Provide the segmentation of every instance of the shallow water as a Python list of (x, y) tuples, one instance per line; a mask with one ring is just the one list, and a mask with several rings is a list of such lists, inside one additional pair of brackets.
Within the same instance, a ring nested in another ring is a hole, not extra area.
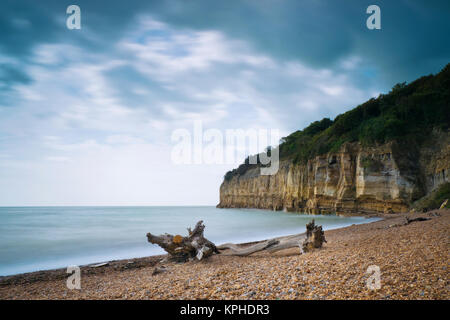
[(140, 257), (164, 253), (158, 246), (147, 243), (146, 232), (155, 234), (166, 233), (187, 235), (186, 227), (193, 227), (198, 220), (203, 220), (205, 225), (205, 237), (217, 244), (228, 242), (242, 242), (266, 239), (266, 238), (304, 232), (306, 224), (313, 219), (326, 230), (356, 224), (365, 223), (377, 220), (376, 218), (352, 217), (340, 217), (332, 215), (309, 215), (253, 209), (218, 209), (214, 207), (201, 206), (203, 207), (0, 207), (0, 275), (5, 275), (85, 264), (110, 260)]

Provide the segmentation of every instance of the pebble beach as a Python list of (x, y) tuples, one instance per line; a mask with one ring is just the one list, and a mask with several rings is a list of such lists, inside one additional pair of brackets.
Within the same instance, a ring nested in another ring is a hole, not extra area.
[[(185, 263), (168, 262), (165, 256), (159, 256), (108, 262), (99, 266), (81, 266), (81, 289), (68, 289), (66, 283), (68, 275), (64, 269), (42, 271), (4, 277), (0, 277), (0, 299), (378, 299), (384, 300), (395, 299), (449, 299), (449, 273), (450, 210), (436, 210), (424, 213), (385, 214), (380, 221), (325, 231), (327, 241), (321, 249), (302, 254), (299, 249), (293, 248), (273, 253), (259, 252), (246, 257), (230, 256), (226, 250), (203, 261), (192, 261)], [(380, 271), (379, 287), (368, 286), (372, 281), (374, 268)]]

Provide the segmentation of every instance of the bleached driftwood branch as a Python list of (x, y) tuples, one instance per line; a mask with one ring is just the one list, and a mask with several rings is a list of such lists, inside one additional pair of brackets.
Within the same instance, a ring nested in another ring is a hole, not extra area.
[(244, 246), (228, 243), (221, 245), (216, 248), (219, 250), (224, 250), (229, 249), (231, 252), (225, 255), (246, 256), (261, 251), (266, 250), (271, 253), (282, 250), (297, 247), (299, 247), (301, 252), (306, 252), (316, 248), (320, 248), (326, 240), (321, 226), (316, 226), (314, 220), (306, 225), (307, 230), (305, 233), (275, 238), (256, 243), (256, 244), (248, 246)]

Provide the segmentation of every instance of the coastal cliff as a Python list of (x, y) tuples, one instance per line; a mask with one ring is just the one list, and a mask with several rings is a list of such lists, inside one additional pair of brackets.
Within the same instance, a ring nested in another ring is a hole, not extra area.
[(278, 173), (271, 175), (260, 175), (261, 164), (249, 164), (248, 157), (241, 166), (227, 173), (221, 186), (219, 208), (258, 208), (315, 213), (336, 213), (340, 214), (403, 212), (409, 210), (413, 203), (450, 180), (449, 174), (450, 160), (450, 63), (439, 74), (422, 77), (409, 84), (397, 84), (389, 93), (370, 100), (332, 120), (325, 118), (282, 139), (279, 147), (280, 160)]
[(225, 180), (220, 187), (220, 208), (258, 208), (316, 213), (397, 212), (407, 211), (412, 202), (428, 193), (445, 182), (449, 182), (450, 152), (450, 136), (447, 132), (434, 135), (427, 146), (419, 150), (405, 150), (394, 141), (377, 147), (363, 147), (358, 143), (348, 143), (343, 145), (338, 152), (329, 153), (317, 156), (303, 164), (295, 164), (290, 160), (281, 161), (279, 171), (274, 175), (259, 175), (260, 168), (256, 166), (248, 170), (243, 175), (235, 175), (229, 180)]

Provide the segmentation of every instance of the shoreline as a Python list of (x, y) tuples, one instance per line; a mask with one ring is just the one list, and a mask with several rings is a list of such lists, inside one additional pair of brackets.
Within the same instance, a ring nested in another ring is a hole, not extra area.
[[(162, 259), (168, 255), (164, 253), (162, 254), (156, 254), (152, 255), (119, 259), (113, 259), (100, 261), (96, 261), (80, 264), (78, 266), (86, 269), (92, 266), (106, 263), (115, 269), (124, 267), (122, 265), (129, 266), (134, 262), (141, 267), (150, 260), (152, 264), (154, 258)], [(3, 281), (9, 281), (10, 278), (18, 277), (19, 278), (41, 278), (43, 273), (47, 273), (58, 274), (60, 278), (66, 277), (66, 270), (68, 266), (61, 267), (56, 267), (45, 269), (17, 273), (6, 275), (0, 275), (0, 286)], [(392, 217), (392, 214), (374, 213), (367, 214), (365, 213), (361, 214), (354, 213), (350, 214), (332, 214), (338, 217), (358, 217), (367, 219), (371, 219), (375, 218), (384, 219)], [(268, 239), (263, 237), (263, 239), (241, 242), (235, 243), (242, 246), (259, 243)], [(322, 216), (325, 214), (319, 214), (301, 213), (310, 216), (312, 220), (317, 215)], [(251, 208), (238, 208), (241, 209), (253, 209), (266, 211), (269, 209)], [(279, 235), (274, 235), (273, 237), (289, 236), (293, 234), (281, 234)], [(346, 227), (336, 227), (338, 228), (326, 229), (327, 230), (334, 230)], [(358, 223), (359, 224), (365, 224), (370, 223), (373, 221), (368, 222)], [(290, 214), (297, 214), (297, 212), (286, 212)], [(219, 246), (222, 244), (215, 244)], [(227, 243), (231, 241), (226, 241)]]
[[(378, 221), (324, 231), (328, 242), (323, 248), (310, 253), (300, 255), (297, 249), (287, 249), (278, 254), (256, 253), (247, 257), (239, 257), (223, 255), (215, 255), (204, 261), (193, 261), (182, 264), (162, 261), (168, 255), (159, 255), (139, 258), (109, 261), (96, 267), (97, 263), (81, 266), (82, 290), (69, 290), (64, 286), (68, 275), (65, 268), (32, 272), (0, 277), (0, 299), (7, 299), (135, 299), (195, 299), (199, 298), (226, 299), (271, 299), (275, 298), (290, 299), (305, 299), (322, 297), (316, 291), (317, 285), (310, 285), (311, 296), (299, 280), (303, 269), (291, 268), (290, 264), (315, 264), (315, 269), (308, 268), (302, 279), (307, 282), (316, 278), (326, 282), (337, 282), (346, 278), (328, 274), (328, 267), (342, 269), (360, 268), (373, 260), (377, 257), (390, 265), (393, 261), (384, 261), (386, 256), (392, 255), (391, 260), (416, 255), (422, 256), (431, 250), (436, 253), (432, 259), (437, 267), (444, 264), (438, 283), (438, 293), (430, 292), (431, 296), (426, 294), (426, 286), (416, 295), (411, 296), (417, 298), (449, 298), (447, 269), (448, 243), (450, 214), (450, 210), (436, 210), (424, 213), (381, 214)], [(252, 278), (255, 285), (262, 281), (274, 281), (271, 273), (280, 268), (284, 270), (280, 274), (297, 274), (291, 277), (295, 282), (288, 285), (279, 284), (280, 295), (258, 291), (257, 287), (253, 290), (246, 290), (248, 278)], [(406, 264), (415, 270), (409, 276), (423, 275), (421, 264), (425, 263), (427, 268), (431, 267), (427, 257), (422, 261), (416, 257), (417, 266), (412, 265), (408, 259)], [(363, 293), (365, 298), (383, 298), (369, 295), (375, 291), (360, 290), (365, 286), (361, 286), (356, 292), (358, 296)], [(405, 241), (409, 242), (414, 241), (417, 248), (410, 245), (406, 255), (399, 247)], [(239, 269), (246, 269), (248, 274), (228, 279), (228, 273), (240, 273)], [(406, 218), (424, 217), (430, 220), (409, 223), (405, 224)], [(211, 288), (211, 283), (201, 281), (202, 273), (210, 281), (215, 279), (221, 282)], [(167, 270), (161, 275), (152, 275), (153, 271), (162, 266)], [(107, 286), (100, 291), (92, 289), (105, 283), (114, 283), (112, 287)], [(171, 281), (179, 284), (179, 288), (173, 292), (170, 287)], [(199, 284), (192, 286), (184, 284), (196, 278)], [(434, 236), (444, 239), (444, 243), (430, 240)], [(440, 232), (435, 235), (431, 232), (437, 226)], [(368, 254), (353, 255), (363, 249)], [(335, 297), (326, 295), (325, 299), (343, 297), (339, 294)], [(244, 246), (264, 240), (238, 244)], [(428, 239), (432, 242), (419, 243), (423, 239)], [(383, 243), (387, 235), (390, 239), (388, 243)], [(148, 286), (147, 290), (142, 291), (142, 286)], [(316, 269), (324, 269), (320, 272), (312, 272)], [(359, 272), (359, 276), (364, 278), (364, 273)], [(208, 295), (204, 295), (204, 290), (208, 289)], [(440, 246), (444, 246), (444, 250), (438, 250)], [(250, 276), (253, 272), (260, 276)], [(342, 288), (334, 288), (341, 293)], [(412, 298), (402, 296), (396, 298)], [(337, 261), (341, 264), (338, 268)], [(225, 268), (225, 273), (220, 272)]]

